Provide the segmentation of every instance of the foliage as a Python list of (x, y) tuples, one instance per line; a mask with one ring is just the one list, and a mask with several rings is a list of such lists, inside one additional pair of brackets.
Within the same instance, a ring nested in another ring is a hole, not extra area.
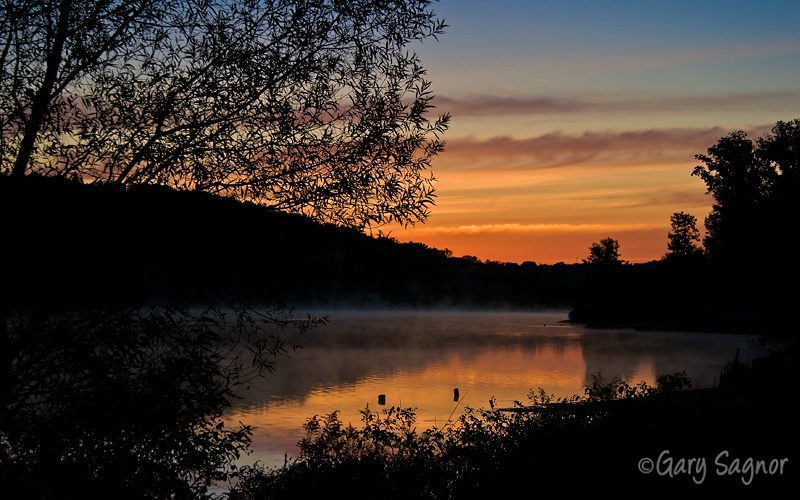
[(0, 20), (0, 173), (19, 176), (31, 173), (122, 185), (157, 184), (234, 196), (325, 221), (363, 228), (393, 221), (406, 224), (425, 219), (434, 196), (430, 160), (444, 148), (439, 136), (448, 128), (449, 116), (429, 117), (433, 96), (420, 59), (407, 46), (442, 35), (445, 25), (430, 8), (430, 0), (282, 1), (240, 0), (138, 0), (125, 2), (13, 0), (4, 3)]
[(588, 258), (583, 260), (584, 264), (616, 265), (625, 263), (625, 261), (620, 260), (619, 245), (619, 241), (609, 237), (603, 239), (599, 242), (593, 243), (590, 248), (590, 253)]
[(752, 367), (751, 363), (739, 358), (739, 351), (737, 350), (736, 355), (733, 360), (727, 360), (724, 365), (720, 377), (720, 387), (729, 387), (745, 383), (749, 377)]
[(684, 212), (676, 212), (670, 218), (671, 230), (667, 237), (669, 238), (668, 247), (669, 252), (667, 255), (668, 258), (692, 256), (702, 254), (702, 248), (699, 247), (700, 237), (700, 231), (696, 228), (697, 218), (691, 214)]
[[(800, 198), (797, 169), (800, 155), (800, 118), (787, 122), (779, 121), (772, 129), (772, 133), (752, 141), (742, 130), (722, 138), (703, 155), (695, 156), (704, 163), (694, 168), (692, 174), (701, 178), (714, 199), (712, 209), (705, 220), (705, 236), (701, 247), (695, 217), (683, 211), (672, 214), (667, 253), (662, 260), (631, 266), (585, 266), (586, 277), (581, 296), (574, 302), (570, 316), (572, 320), (594, 326), (625, 325), (652, 328), (690, 329), (695, 331), (740, 332), (782, 335), (793, 331), (794, 295), (785, 292), (798, 277), (798, 260), (795, 256), (794, 226)], [(593, 244), (591, 256), (584, 263), (603, 262), (604, 245)], [(615, 248), (609, 244), (611, 255)]]
[(695, 167), (693, 173), (705, 182), (708, 192), (715, 200), (705, 222), (706, 234), (703, 241), (709, 262), (709, 278), (712, 288), (703, 300), (703, 307), (727, 329), (748, 328), (760, 333), (790, 330), (794, 298), (783, 290), (798, 277), (798, 262), (794, 255), (796, 245), (793, 231), (799, 207), (798, 163), (800, 159), (800, 119), (778, 121), (770, 133), (751, 141), (743, 131), (733, 132), (722, 138), (703, 155), (696, 156), (703, 164)]
[(194, 498), (206, 494), (211, 483), (226, 479), (232, 462), (250, 445), (250, 426), (228, 428), (220, 418), (243, 384), (273, 369), (274, 360), (292, 348), (287, 335), (292, 328), (301, 332), (326, 320), (292, 319), (290, 309), (258, 310), (238, 306), (195, 313), (171, 307), (155, 307), (144, 310), (64, 312), (16, 312), (9, 315), (10, 383), (0, 417), (0, 476), (5, 484), (15, 483), (17, 489), (37, 498), (105, 496), (140, 498)]
[(638, 385), (632, 386), (625, 381), (617, 377), (606, 383), (601, 373), (597, 375), (591, 375), (592, 383), (585, 388), (585, 399), (588, 401), (609, 401), (637, 397), (647, 396), (654, 390), (644, 382), (640, 382)]
[(601, 375), (594, 377), (583, 397), (556, 398), (541, 389), (528, 393), (529, 405), (516, 402), (513, 408), (496, 408), (493, 400), (489, 410), (467, 408), (455, 423), (416, 432), (414, 409), (391, 407), (376, 415), (367, 407), (362, 413), (363, 428), (344, 426), (335, 412), (325, 417), (314, 416), (305, 423), (306, 436), (300, 443), (300, 457), (276, 470), (267, 470), (257, 465), (242, 469), (231, 493), (230, 499), (271, 498), (294, 498), (312, 493), (346, 491), (356, 485), (364, 491), (375, 491), (385, 498), (472, 498), (477, 492), (494, 493), (518, 489), (519, 474), (535, 474), (546, 477), (567, 459), (573, 472), (579, 463), (587, 465), (595, 456), (576, 457), (579, 442), (598, 430), (601, 424), (612, 417), (607, 402), (653, 399), (659, 395), (690, 387), (691, 383), (685, 373), (661, 376), (656, 388), (643, 383), (631, 386), (617, 378), (606, 384)]
[(800, 118), (788, 122), (778, 121), (772, 130), (772, 134), (753, 141), (742, 131), (733, 132), (722, 138), (703, 155), (695, 155), (704, 164), (695, 167), (693, 173), (704, 181), (715, 202), (705, 222), (707, 233), (704, 243), (711, 256), (731, 257), (753, 261), (776, 252), (789, 258), (790, 243), (786, 229), (790, 227), (797, 212), (798, 172), (800, 161)]
[(383, 419), (380, 413), (372, 412), (368, 405), (361, 413), (364, 426), (358, 433), (352, 426), (343, 427), (335, 412), (324, 418), (314, 416), (304, 424), (306, 434), (299, 446), (304, 450), (302, 457), (317, 465), (329, 466), (344, 460), (369, 460), (374, 459), (400, 461), (417, 454), (431, 452), (430, 439), (431, 434), (427, 431), (421, 434), (422, 440), (417, 437), (415, 425), (416, 416), (413, 411), (407, 408), (392, 407), (385, 410)]
[(419, 480), (420, 471), (437, 471), (445, 442), (443, 430), (432, 428), (419, 433), (416, 429), (416, 413), (410, 408), (390, 407), (377, 414), (367, 407), (361, 411), (364, 426), (358, 429), (339, 420), (337, 411), (325, 416), (313, 416), (304, 425), (306, 435), (300, 443), (301, 456), (280, 469), (268, 471), (258, 464), (242, 467), (236, 475), (238, 480), (231, 491), (230, 499), (254, 498), (301, 497), (318, 491), (321, 483), (327, 491), (344, 490), (356, 485), (365, 491), (381, 491), (384, 497), (426, 498), (434, 496), (435, 485)]
[(692, 388), (691, 380), (687, 375), (685, 371), (681, 372), (677, 372), (672, 374), (664, 374), (657, 376), (656, 380), (657, 386), (657, 390), (662, 393), (670, 393), (676, 391)]

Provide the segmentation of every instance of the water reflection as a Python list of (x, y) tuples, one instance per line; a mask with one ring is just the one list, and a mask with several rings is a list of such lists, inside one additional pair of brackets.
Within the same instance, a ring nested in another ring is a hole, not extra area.
[[(378, 409), (378, 395), (385, 394), (387, 406), (396, 405), (417, 408), (419, 428), (444, 425), (450, 418), (457, 418), (464, 406), (486, 407), (493, 396), (501, 406), (511, 406), (515, 399), (526, 403), (528, 391), (539, 387), (556, 396), (580, 395), (591, 376), (601, 373), (608, 379), (616, 375), (633, 383), (643, 381), (654, 385), (656, 375), (686, 370), (695, 387), (713, 387), (724, 364), (740, 347), (743, 356), (748, 356), (751, 336), (617, 330), (587, 330), (581, 326), (559, 323), (567, 317), (564, 311), (540, 313), (474, 312), (330, 312), (330, 324), (317, 329), (298, 340), (305, 347), (278, 361), (276, 372), (246, 391), (227, 419), (256, 426), (252, 454), (244, 463), (260, 460), (270, 466), (282, 464), (284, 455), (297, 456), (296, 442), (302, 437), (302, 424), (308, 417), (339, 411), (342, 421), (358, 424), (362, 408)], [(459, 388), (460, 403), (453, 403), (453, 388)]]

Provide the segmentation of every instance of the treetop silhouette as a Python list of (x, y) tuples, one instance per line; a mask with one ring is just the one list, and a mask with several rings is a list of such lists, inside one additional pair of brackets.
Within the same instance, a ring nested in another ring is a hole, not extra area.
[(166, 185), (180, 189), (200, 190), (249, 200), (286, 211), (306, 214), (318, 220), (365, 229), (394, 221), (405, 225), (425, 220), (435, 199), (430, 160), (444, 149), (441, 136), (448, 127), (449, 115), (430, 118), (433, 95), (420, 60), (407, 46), (441, 35), (446, 25), (432, 11), (429, 0), (386, 1), (382, 0), (265, 2), (252, 0), (137, 0), (126, 2), (13, 0), (5, 3), (0, 23), (2, 74), (0, 81), (0, 173), (19, 176), (34, 174), (69, 177), (86, 182)]
[(591, 243), (589, 258), (583, 260), (583, 264), (617, 265), (627, 263), (620, 259), (619, 246), (619, 241), (609, 237), (600, 240), (600, 242)]
[(712, 258), (758, 261), (762, 259), (775, 260), (774, 256), (789, 257), (788, 250), (794, 247), (790, 241), (797, 207), (798, 181), (798, 167), (800, 163), (800, 118), (786, 122), (780, 121), (772, 128), (772, 133), (753, 141), (742, 131), (733, 132), (722, 138), (703, 155), (695, 155), (704, 164), (695, 167), (692, 174), (702, 179), (714, 201), (711, 211), (705, 220), (706, 234), (704, 245)]

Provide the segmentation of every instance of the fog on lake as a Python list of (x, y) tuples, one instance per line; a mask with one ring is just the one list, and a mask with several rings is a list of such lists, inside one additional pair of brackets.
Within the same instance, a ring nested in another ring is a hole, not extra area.
[[(745, 360), (754, 354), (753, 335), (647, 331), (627, 329), (587, 329), (582, 325), (566, 324), (567, 311), (531, 312), (335, 311), (310, 314), (328, 317), (329, 323), (290, 339), (303, 347), (277, 359), (274, 371), (241, 393), (226, 417), (229, 426), (241, 422), (255, 427), (251, 454), (240, 463), (260, 462), (268, 467), (283, 465), (284, 456), (298, 457), (297, 443), (303, 436), (302, 424), (310, 417), (339, 411), (341, 421), (359, 426), (361, 409), (379, 410), (391, 406), (416, 408), (418, 430), (433, 426), (441, 427), (461, 414), (465, 406), (488, 409), (490, 398), (495, 398), (498, 406), (512, 406), (515, 400), (528, 404), (528, 391), (541, 388), (553, 396), (583, 395), (585, 385), (600, 373), (606, 381), (619, 377), (634, 385), (642, 381), (654, 386), (657, 375), (685, 371), (695, 389), (715, 386), (725, 362), (734, 358), (738, 349)], [(385, 406), (377, 404), (379, 395), (385, 395)], [(454, 401), (454, 389), (458, 389), (459, 402)]]

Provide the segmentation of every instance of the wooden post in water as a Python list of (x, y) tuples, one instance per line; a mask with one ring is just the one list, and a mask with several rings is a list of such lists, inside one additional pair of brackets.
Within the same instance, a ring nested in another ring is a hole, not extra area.
[(380, 394), (378, 397), (378, 404), (381, 405), (385, 405), (386, 403), (386, 398), (385, 394)]
[(458, 388), (454, 388), (454, 397), (453, 401), (456, 402), (460, 401), (459, 400), (459, 390)]

